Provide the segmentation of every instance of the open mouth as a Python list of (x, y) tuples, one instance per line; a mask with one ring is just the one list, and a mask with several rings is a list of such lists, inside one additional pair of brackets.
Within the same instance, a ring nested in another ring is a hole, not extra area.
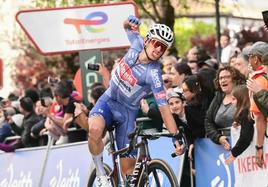
[(226, 84), (221, 84), (221, 88), (223, 89), (228, 87), (228, 86), (227, 82)]

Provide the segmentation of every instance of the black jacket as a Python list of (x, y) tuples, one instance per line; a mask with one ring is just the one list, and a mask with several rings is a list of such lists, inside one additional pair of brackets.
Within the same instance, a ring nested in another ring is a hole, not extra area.
[(189, 145), (194, 143), (193, 140), (192, 134), (190, 129), (188, 125), (180, 119), (178, 115), (174, 114), (172, 114), (175, 121), (178, 129), (181, 129), (182, 128), (188, 144)]
[(222, 136), (221, 132), (219, 131), (215, 122), (215, 118), (218, 111), (224, 98), (225, 94), (223, 92), (217, 91), (219, 92), (216, 92), (215, 96), (212, 101), (206, 114), (205, 121), (205, 126), (206, 134), (214, 143), (219, 144), (220, 144), (219, 141), (220, 136)]
[(246, 150), (253, 138), (254, 132), (254, 120), (250, 119), (249, 116), (249, 110), (243, 110), (240, 114), (238, 121), (238, 122), (241, 126), (241, 129), (239, 138), (235, 145), (232, 149), (231, 151), (233, 156), (236, 157), (238, 156)]
[(40, 117), (34, 112), (24, 117), (23, 121), (22, 126), (21, 128), (17, 127), (16, 125), (12, 126), (12, 128), (16, 133), (17, 134), (21, 136), (21, 139), (14, 145), (17, 150), (17, 148), (28, 147), (37, 146), (38, 144), (38, 139), (31, 137), (31, 129), (36, 123), (40, 121)]
[(186, 106), (185, 107), (185, 113), (188, 126), (189, 125), (193, 139), (193, 141), (198, 138), (204, 138), (205, 136), (204, 120), (205, 118), (206, 112), (203, 107), (201, 103), (195, 102), (188, 102)]

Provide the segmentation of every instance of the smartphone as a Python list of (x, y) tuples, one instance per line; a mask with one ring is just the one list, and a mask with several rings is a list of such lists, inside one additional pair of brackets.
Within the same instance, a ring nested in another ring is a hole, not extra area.
[(262, 13), (263, 17), (263, 20), (267, 28), (268, 28), (268, 9), (267, 11), (263, 11)]
[(99, 65), (97, 64), (88, 64), (87, 70), (88, 69), (89, 70), (98, 71), (99, 69)]
[(45, 102), (44, 98), (41, 98), (41, 104), (43, 107), (47, 107), (45, 103)]
[(61, 81), (57, 78), (56, 78), (49, 76), (48, 79), (48, 83), (51, 84), (56, 84)]

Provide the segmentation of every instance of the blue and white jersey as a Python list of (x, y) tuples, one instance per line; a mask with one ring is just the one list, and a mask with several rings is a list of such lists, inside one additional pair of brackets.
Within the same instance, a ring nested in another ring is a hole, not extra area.
[(143, 40), (138, 33), (127, 30), (127, 35), (131, 45), (128, 51), (114, 70), (113, 70), (109, 88), (106, 90), (105, 94), (114, 100), (126, 106), (131, 109), (136, 109), (139, 107), (139, 103), (142, 98), (150, 92), (152, 91), (155, 97), (156, 101), (159, 106), (165, 105), (167, 104), (163, 84), (161, 73), (160, 65), (158, 61), (154, 61), (147, 64), (136, 64), (137, 59), (139, 54), (143, 48)]

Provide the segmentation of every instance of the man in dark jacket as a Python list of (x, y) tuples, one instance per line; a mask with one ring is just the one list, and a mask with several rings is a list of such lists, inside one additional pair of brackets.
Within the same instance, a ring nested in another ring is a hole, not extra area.
[(21, 138), (10, 144), (0, 144), (0, 150), (6, 151), (7, 152), (11, 152), (18, 148), (30, 147), (39, 145), (38, 144), (38, 139), (31, 137), (31, 128), (40, 120), (39, 116), (35, 113), (33, 101), (28, 97), (24, 97), (20, 99), (20, 111), (24, 116), (23, 123), (22, 121), (22, 126), (20, 127), (17, 126), (13, 123), (10, 124), (12, 128), (15, 133), (21, 136)]

